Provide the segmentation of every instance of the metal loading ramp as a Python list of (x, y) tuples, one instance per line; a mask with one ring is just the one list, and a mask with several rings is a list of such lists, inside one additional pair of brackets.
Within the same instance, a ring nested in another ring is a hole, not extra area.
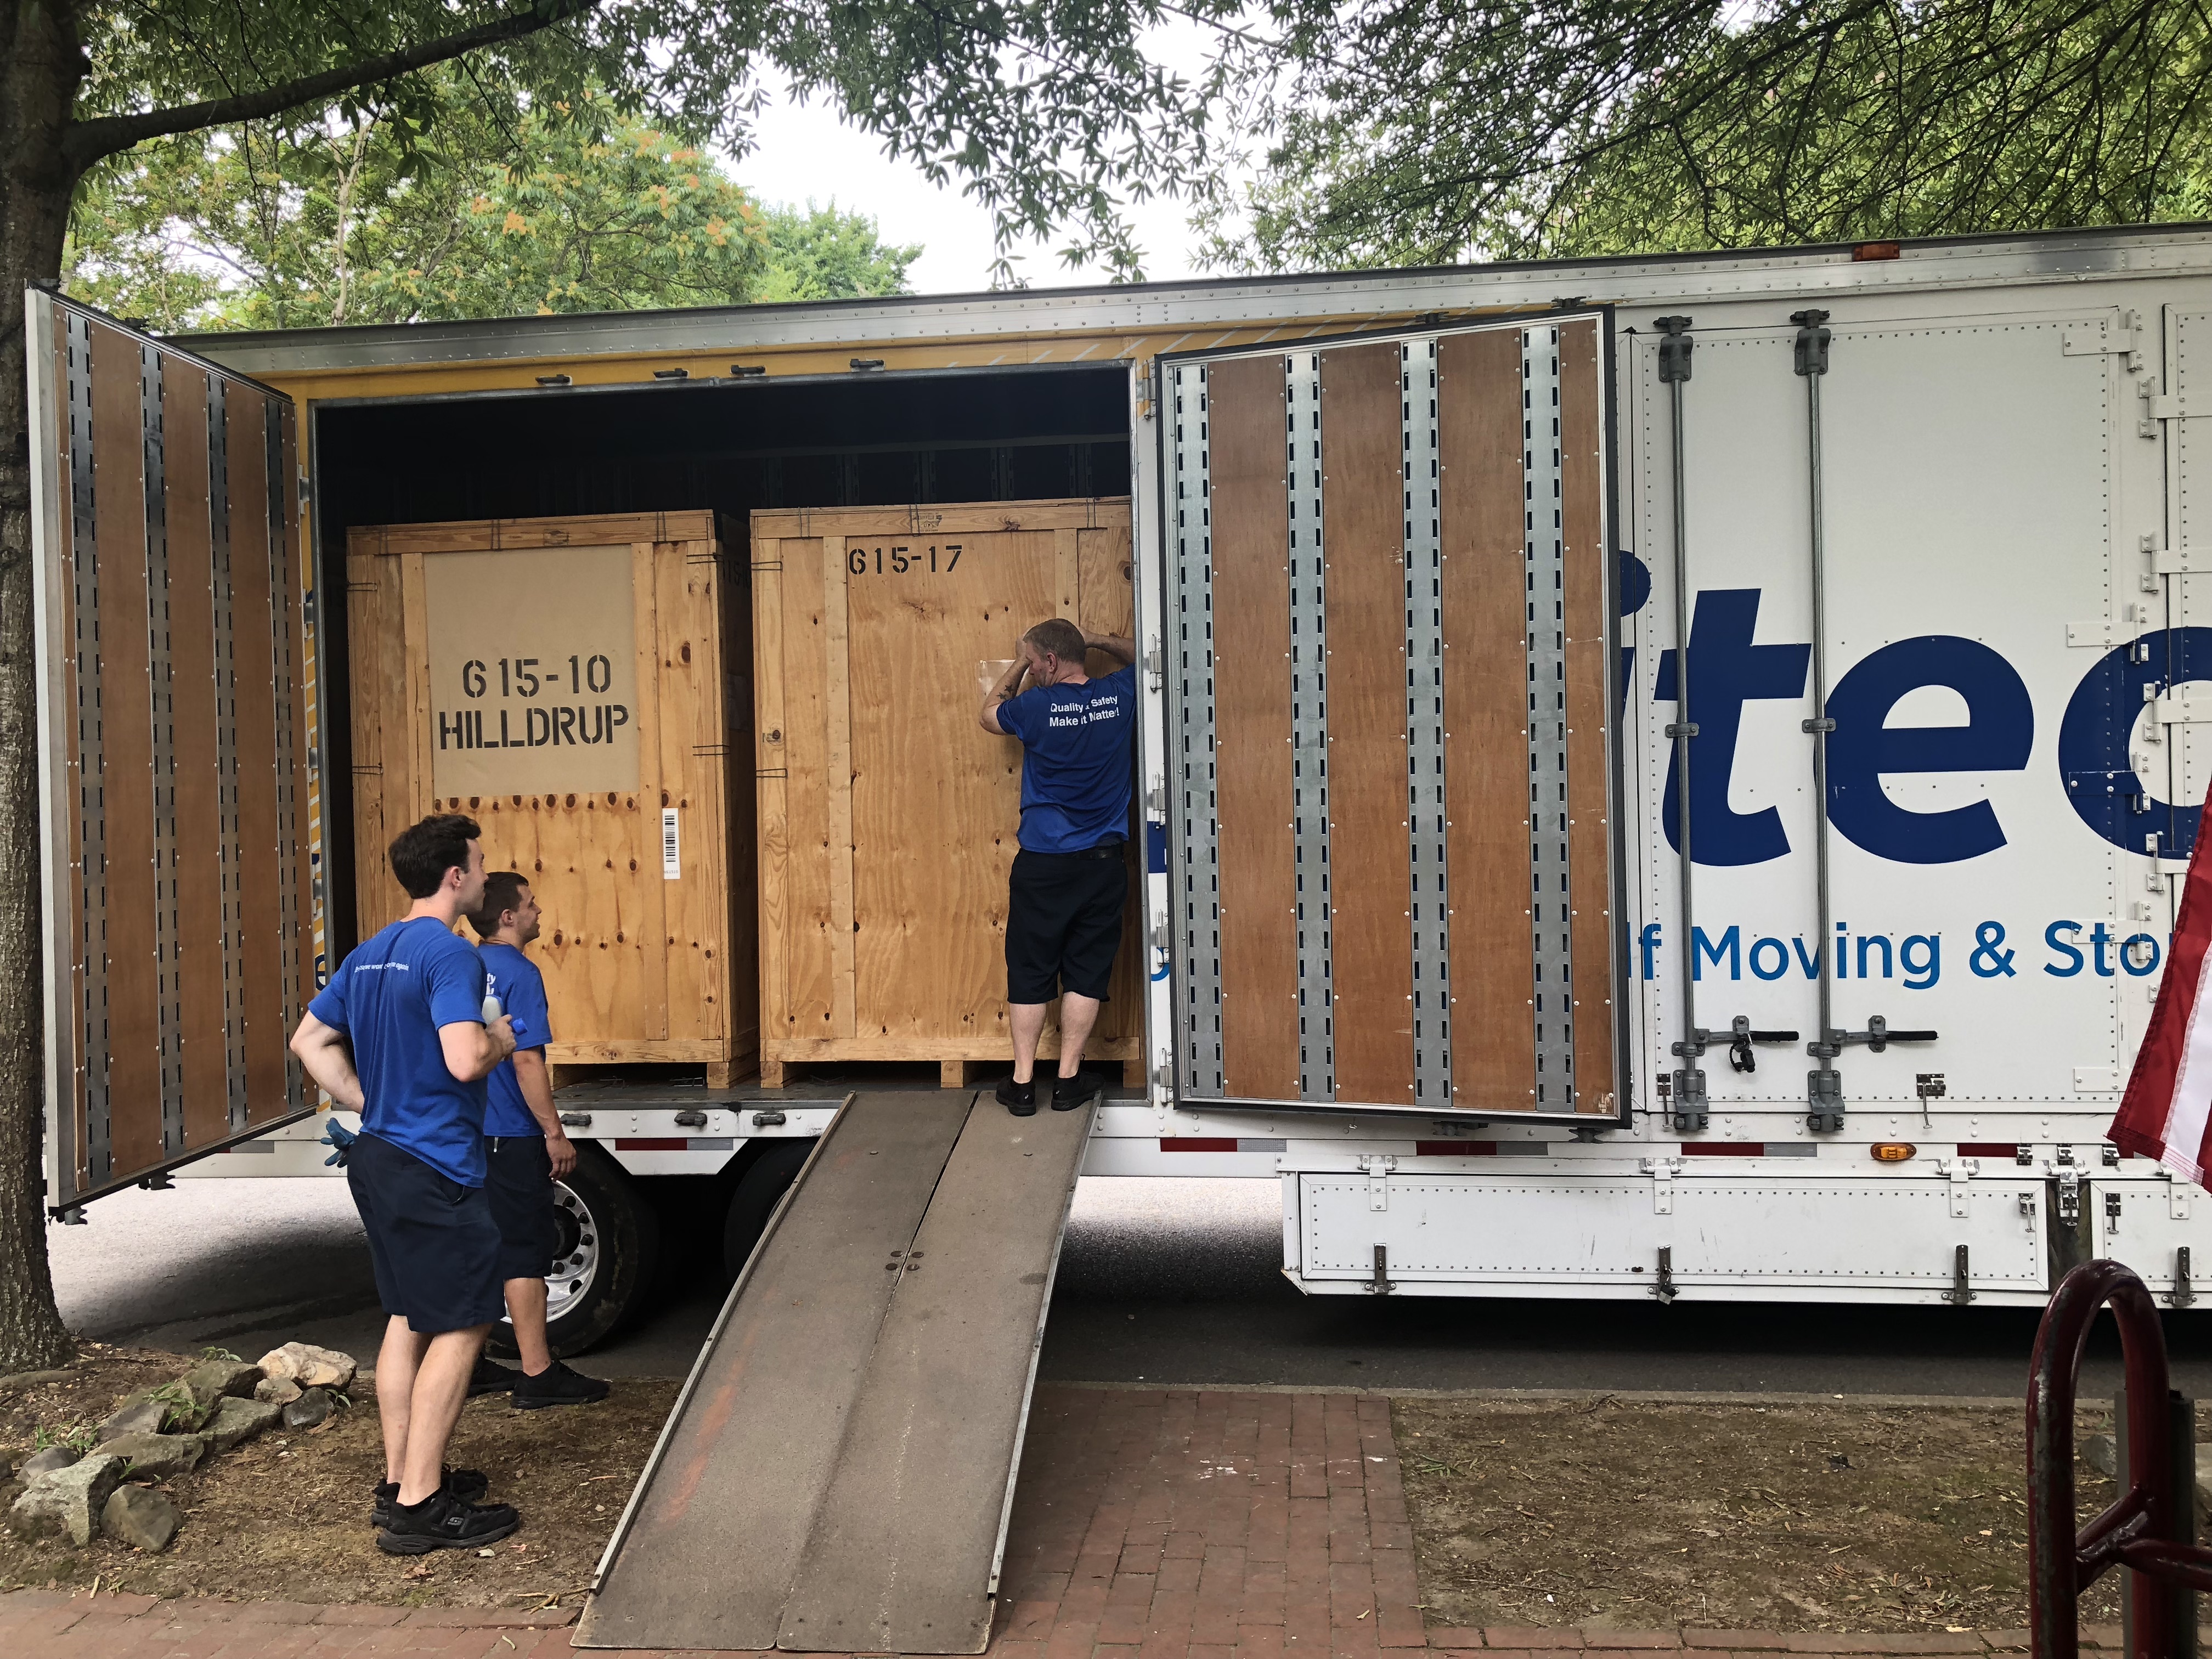
[(933, 1654), (981, 1653), (988, 1644), (1007, 1517), (1057, 1254), (1095, 1107), (1017, 1120), (971, 1091), (859, 1094), (848, 1098), (779, 1208), (726, 1304), (607, 1549), (575, 1640), (585, 1647)]

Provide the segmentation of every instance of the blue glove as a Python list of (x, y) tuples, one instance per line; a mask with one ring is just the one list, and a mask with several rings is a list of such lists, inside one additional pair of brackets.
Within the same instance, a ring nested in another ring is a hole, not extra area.
[(331, 1156), (325, 1160), (325, 1166), (343, 1167), (347, 1163), (350, 1150), (357, 1137), (356, 1133), (349, 1130), (333, 1115), (328, 1122), (319, 1143), (335, 1148)]

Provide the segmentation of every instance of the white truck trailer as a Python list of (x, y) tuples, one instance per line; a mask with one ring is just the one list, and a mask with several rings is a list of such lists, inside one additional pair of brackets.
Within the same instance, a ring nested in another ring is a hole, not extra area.
[[(761, 505), (969, 498), (1131, 492), (1139, 625), (1149, 1085), (1109, 1099), (1080, 1164), (1085, 1175), (1268, 1178), (1281, 1185), (1284, 1273), (1306, 1293), (2037, 1304), (2075, 1260), (2118, 1256), (2177, 1309), (2195, 1301), (2191, 1251), (2212, 1224), (2190, 1188), (2102, 1139), (2152, 1007), (2211, 766), (2212, 232), (2156, 228), (1793, 250), (148, 340), (50, 294), (32, 295), (42, 658), (48, 736), (49, 1204), (71, 1218), (100, 1193), (191, 1174), (318, 1173), (320, 1124), (298, 1074), (253, 1076), (247, 1048), (300, 998), (229, 1015), (228, 1093), (205, 1123), (186, 1121), (173, 1017), (120, 1049), (100, 1003), (150, 951), (164, 1009), (191, 993), (177, 880), (104, 878), (101, 811), (161, 811), (176, 731), (143, 753), (101, 751), (84, 702), (106, 632), (111, 698), (138, 675), (113, 607), (160, 602), (161, 518), (95, 467), (87, 430), (103, 398), (142, 412), (138, 480), (212, 465), (162, 404), (179, 385), (230, 410), (229, 463), (268, 485), (268, 545), (305, 532), (255, 618), (300, 606), (303, 654), (276, 653), (274, 738), (301, 780), (271, 872), (295, 896), (258, 924), (227, 881), (212, 958), (281, 947), (307, 985), (349, 944), (343, 674), (330, 670), (347, 523), (703, 504), (741, 471)], [(568, 1347), (617, 1322), (648, 1270), (659, 1180), (713, 1176), (740, 1261), (836, 1100), (685, 1085), (564, 1092), (582, 1164), (554, 1303)], [(669, 422), (737, 434), (656, 473), (620, 434)], [(244, 672), (222, 718), (224, 803), (253, 790)], [(155, 630), (155, 698), (202, 643)], [(125, 547), (155, 570), (135, 587), (100, 578)], [(118, 794), (149, 763), (151, 801)]]

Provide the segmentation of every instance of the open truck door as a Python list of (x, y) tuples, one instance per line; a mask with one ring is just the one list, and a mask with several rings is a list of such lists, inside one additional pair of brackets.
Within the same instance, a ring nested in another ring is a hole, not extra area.
[(315, 1097), (285, 1045), (316, 981), (317, 857), (312, 646), (301, 551), (296, 413), (289, 398), (47, 292), (27, 295), (45, 936), (47, 1205), (57, 1214), (308, 1113)]
[(1169, 687), (1170, 907), (1178, 1085), (1183, 1101), (1626, 1123), (1617, 562), (1613, 558), (1608, 313), (1563, 310), (1470, 325), (1163, 356)]

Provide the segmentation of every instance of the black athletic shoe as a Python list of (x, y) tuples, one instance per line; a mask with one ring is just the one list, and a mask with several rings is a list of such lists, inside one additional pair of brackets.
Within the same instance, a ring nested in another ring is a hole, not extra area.
[[(448, 1467), (444, 1470), (442, 1489), (465, 1502), (472, 1502), (483, 1497), (489, 1488), (488, 1478), (483, 1472), (471, 1469), (457, 1469)], [(381, 1529), (388, 1524), (389, 1512), (398, 1498), (398, 1482), (386, 1481), (378, 1483), (374, 1491), (373, 1525)]]
[(447, 1490), (441, 1490), (420, 1504), (409, 1506), (392, 1502), (375, 1541), (381, 1551), (394, 1555), (421, 1555), (442, 1548), (478, 1547), (507, 1537), (520, 1527), (520, 1515), (512, 1506), (502, 1504), (476, 1505), (462, 1500)]
[(475, 1363), (468, 1389), (468, 1396), (471, 1398), (511, 1389), (522, 1374), (517, 1370), (499, 1364), (480, 1353)]
[(1051, 1107), (1056, 1111), (1066, 1111), (1075, 1109), (1087, 1103), (1105, 1087), (1103, 1078), (1095, 1073), (1079, 1071), (1075, 1076), (1055, 1079)]
[(513, 1405), (519, 1411), (554, 1406), (589, 1404), (606, 1398), (611, 1386), (608, 1382), (580, 1375), (556, 1359), (546, 1370), (535, 1376), (518, 1372), (513, 1392)]
[(998, 1083), (994, 1097), (1015, 1116), (1027, 1116), (1036, 1115), (1036, 1106), (1035, 1083), (1018, 1083), (1009, 1077)]

